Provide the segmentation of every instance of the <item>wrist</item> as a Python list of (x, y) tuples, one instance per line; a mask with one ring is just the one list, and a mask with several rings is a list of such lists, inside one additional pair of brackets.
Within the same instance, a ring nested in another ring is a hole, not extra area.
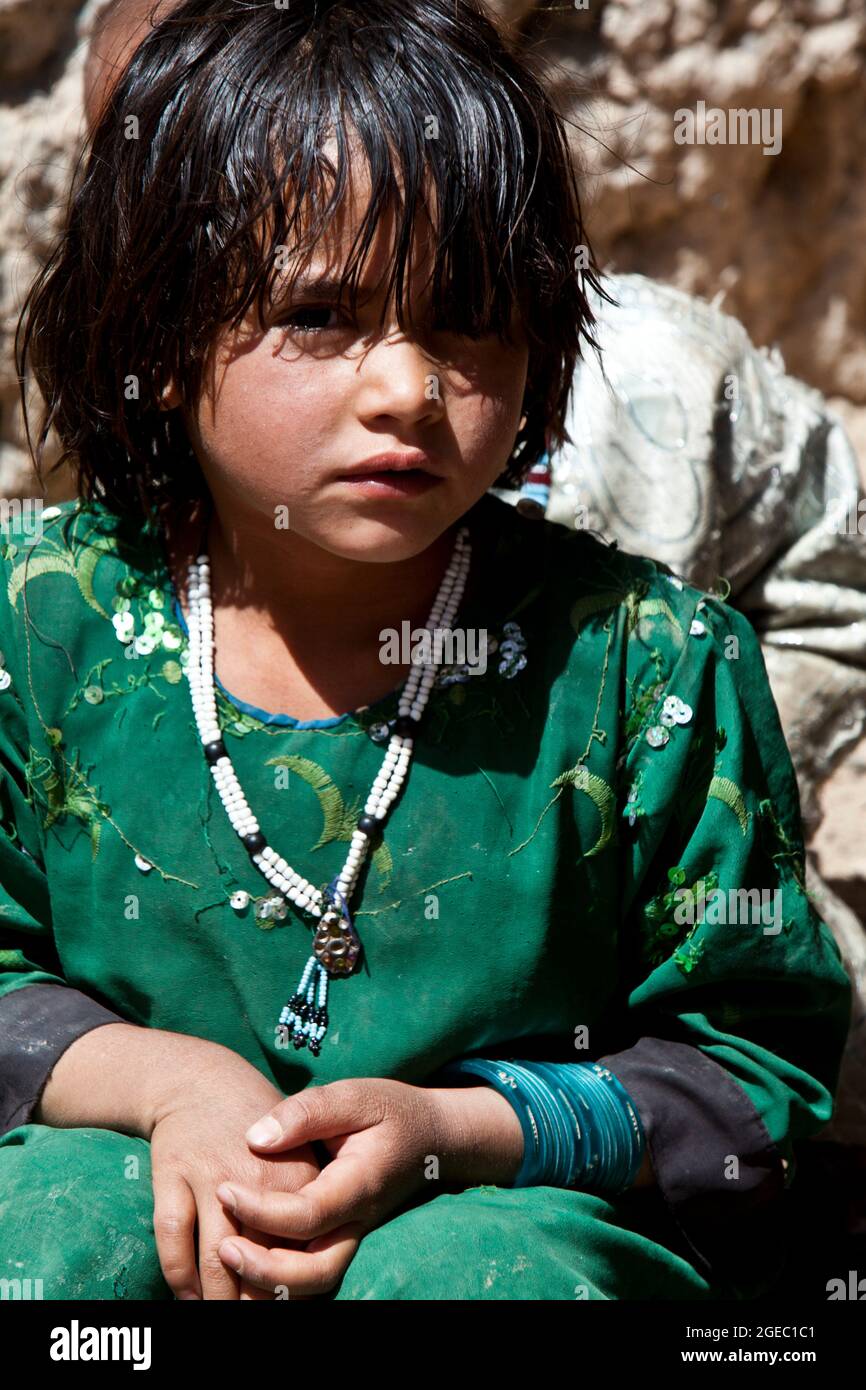
[(492, 1087), (482, 1084), (478, 1086), (435, 1088), (427, 1088), (437, 1111), (441, 1136), (437, 1150), (440, 1159), (439, 1178), (445, 1183), (466, 1187), (484, 1184), (511, 1186), (522, 1164), (524, 1152), (524, 1139), (519, 1119), (509, 1101)]
[[(141, 1093), (141, 1119), (147, 1130), (145, 1137), (150, 1138), (155, 1126), (168, 1115), (212, 1098), (222, 1101), (233, 1091), (253, 1102), (254, 1110), (260, 1103), (263, 1113), (273, 1105), (275, 1097), (282, 1098), (282, 1093), (246, 1059), (221, 1044), (197, 1037), (164, 1032), (155, 1035), (154, 1051), (149, 1061), (148, 1076)], [(255, 1102), (255, 1094), (261, 1090), (261, 1102)]]
[(648, 1185), (644, 1154), (646, 1138), (633, 1098), (608, 1068), (596, 1063), (581, 1064), (508, 1061), (506, 1065), (490, 1058), (466, 1057), (444, 1066), (435, 1078), (444, 1081), (478, 1076), (514, 1109), (524, 1140), (524, 1159), (510, 1185), (546, 1185), (620, 1193), (632, 1187)]
[(234, 1067), (258, 1075), (250, 1065), (226, 1048), (203, 1039), (122, 1022), (98, 1026), (79, 1036), (60, 1056), (47, 1079), (34, 1112), (34, 1121), (58, 1128), (96, 1127), (113, 1129), (149, 1140), (160, 1116), (188, 1100), (203, 1083), (215, 1087), (218, 1073), (224, 1078)]

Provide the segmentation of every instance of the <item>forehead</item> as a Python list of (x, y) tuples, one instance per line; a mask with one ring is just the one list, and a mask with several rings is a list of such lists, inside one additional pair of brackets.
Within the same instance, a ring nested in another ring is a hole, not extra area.
[(104, 107), (136, 48), (162, 19), (179, 4), (179, 0), (109, 0), (96, 16), (87, 53), (83, 78), (85, 112), (89, 128), (93, 130)]
[[(321, 158), (324, 165), (322, 184), (326, 199), (334, 193), (337, 169), (342, 162), (343, 185), (339, 201), (329, 210), (320, 234), (309, 250), (288, 257), (290, 272), (302, 271), (305, 278), (339, 276), (349, 261), (362, 260), (363, 279), (378, 285), (387, 273), (396, 253), (396, 238), (404, 236), (404, 185), (397, 158), (392, 160), (392, 187), (388, 198), (379, 197), (379, 207), (372, 208), (373, 184), (367, 158), (357, 134), (348, 129), (342, 140), (342, 150), (333, 134), (322, 143)], [(407, 273), (413, 276), (430, 274), (436, 253), (435, 188), (432, 179), (426, 179), (424, 190), (416, 205), (412, 219)], [(298, 221), (304, 237), (309, 233), (311, 209), (307, 198), (299, 211)], [(290, 206), (295, 192), (290, 183), (287, 194)]]

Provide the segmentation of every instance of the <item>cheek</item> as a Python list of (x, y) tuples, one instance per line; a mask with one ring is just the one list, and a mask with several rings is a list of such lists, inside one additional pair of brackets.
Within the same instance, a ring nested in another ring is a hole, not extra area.
[(236, 451), (239, 446), (246, 453), (254, 443), (266, 451), (270, 442), (279, 447), (282, 456), (287, 450), (308, 448), (312, 436), (325, 436), (340, 401), (339, 362), (302, 356), (292, 361), (271, 344), (262, 343), (254, 349), (227, 361), (219, 368), (218, 389), (215, 396), (210, 396), (200, 418), (201, 440), (216, 454)]
[(513, 425), (515, 431), (521, 415), (527, 377), (529, 356), (528, 349), (505, 351), (497, 344), (496, 348), (474, 360), (471, 370), (464, 372), (460, 387), (453, 397), (452, 423), (457, 427), (462, 422), (472, 426), (484, 439)]

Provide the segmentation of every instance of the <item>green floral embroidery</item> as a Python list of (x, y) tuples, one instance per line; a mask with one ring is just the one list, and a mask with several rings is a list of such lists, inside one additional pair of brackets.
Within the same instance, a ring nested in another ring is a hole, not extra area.
[(625, 601), (626, 595), (623, 591), (605, 591), (599, 593), (586, 595), (576, 601), (570, 611), (570, 622), (575, 632), (580, 638), (580, 628), (587, 619), (597, 613), (609, 608), (618, 606)]
[(638, 696), (634, 692), (634, 682), (628, 682), (630, 697), (630, 709), (623, 726), (624, 744), (624, 757), (639, 737), (645, 725), (649, 723), (651, 713), (662, 699), (664, 695), (668, 678), (665, 673), (662, 652), (657, 648), (653, 648), (649, 654), (654, 667), (655, 677), (651, 685), (641, 687)]
[(661, 598), (654, 598), (641, 600), (632, 610), (630, 606), (629, 617), (629, 633), (643, 619), (658, 617), (663, 617), (682, 634), (682, 626), (667, 601)]
[(694, 943), (688, 940), (674, 952), (672, 958), (683, 974), (690, 974), (705, 953), (705, 943)]
[(558, 775), (551, 784), (557, 791), (542, 810), (531, 834), (519, 845), (509, 852), (509, 857), (521, 851), (532, 841), (551, 806), (558, 800), (567, 785), (587, 792), (595, 803), (601, 818), (601, 828), (598, 840), (583, 857), (588, 858), (597, 855), (614, 839), (616, 823), (615, 816), (615, 796), (613, 790), (603, 779), (589, 772), (585, 765), (594, 741), (605, 745), (608, 733), (598, 723), (606, 685), (614, 631), (615, 614), (611, 613), (604, 625), (607, 637), (598, 691), (589, 735), (583, 752), (574, 767)]
[(751, 813), (747, 811), (742, 793), (738, 787), (730, 778), (714, 775), (710, 783), (707, 793), (708, 798), (713, 797), (722, 801), (736, 815), (743, 835), (747, 834), (751, 818)]
[(64, 754), (61, 747), (63, 739), (62, 730), (42, 725), (46, 740), (52, 751), (50, 755), (41, 754), (31, 745), (24, 771), (29, 790), (26, 799), (35, 809), (40, 801), (45, 814), (43, 828), (48, 829), (63, 817), (70, 815), (80, 820), (90, 834), (92, 859), (96, 860), (104, 821), (108, 821), (131, 852), (147, 860), (164, 880), (172, 880), (197, 889), (197, 884), (167, 872), (129, 840), (111, 815), (111, 808), (99, 798), (97, 790), (89, 784), (78, 764), (80, 754), (76, 749), (71, 762)]
[(87, 603), (98, 613), (108, 620), (109, 616), (95, 596), (93, 586), (96, 567), (100, 558), (113, 552), (116, 543), (109, 537), (100, 537), (88, 543), (89, 547), (78, 553), (75, 560), (75, 576), (80, 590)]
[(691, 940), (701, 923), (700, 919), (691, 924), (676, 921), (674, 913), (679, 905), (700, 901), (701, 889), (705, 898), (718, 886), (718, 875), (715, 871), (699, 876), (688, 888), (686, 884), (687, 875), (683, 866), (677, 865), (667, 871), (667, 878), (670, 885), (669, 890), (655, 896), (646, 903), (643, 910), (644, 922), (642, 934), (644, 956), (650, 965), (657, 966), (670, 956), (672, 946), (677, 945), (671, 957), (683, 973), (690, 973), (704, 952), (704, 944), (693, 945)]
[(246, 712), (238, 710), (234, 704), (229, 701), (220, 687), (215, 685), (215, 693), (218, 723), (222, 731), (231, 732), (239, 737), (243, 737), (250, 733), (263, 730), (270, 731), (273, 726), (268, 725)]
[(584, 858), (594, 857), (606, 847), (615, 834), (616, 824), (615, 818), (616, 806), (615, 796), (609, 784), (596, 774), (590, 773), (586, 767), (579, 764), (556, 777), (551, 786), (571, 786), (577, 790), (584, 791), (593, 801), (598, 811), (601, 822), (600, 833), (594, 845), (585, 853)]
[(10, 605), (13, 609), (26, 577), (28, 582), (42, 574), (51, 573), (64, 573), (75, 579), (74, 566), (68, 557), (58, 552), (53, 554), (31, 554), (10, 572), (7, 590)]
[(558, 775), (550, 785), (559, 788), (542, 810), (534, 828), (526, 840), (509, 852), (510, 857), (522, 851), (534, 838), (548, 812), (560, 797), (567, 785), (585, 791), (594, 802), (601, 818), (601, 829), (595, 844), (581, 857), (589, 858), (601, 852), (615, 836), (615, 796), (609, 785), (599, 776), (590, 773), (580, 762), (572, 768)]
[[(99, 559), (114, 552), (116, 543), (114, 537), (94, 534), (96, 528), (91, 527), (81, 539), (77, 533), (86, 509), (80, 508), (73, 512), (59, 515), (56, 520), (69, 522), (64, 546), (57, 545), (47, 534), (42, 537), (38, 553), (28, 553), (23, 561), (11, 569), (8, 584), (9, 604), (14, 608), (23, 585), (45, 573), (64, 573), (75, 581), (85, 602), (106, 620), (109, 616), (95, 596), (93, 586), (94, 574)], [(7, 557), (18, 552), (16, 547), (6, 546)]]
[(717, 576), (708, 593), (721, 602), (726, 602), (731, 592), (731, 583), (725, 576)]
[[(173, 684), (182, 677), (181, 669), (178, 663), (165, 662), (160, 672), (153, 672), (149, 669), (137, 676), (132, 672), (127, 672), (127, 684), (123, 686), (114, 682), (106, 689), (103, 677), (104, 669), (113, 664), (113, 658), (105, 658), (98, 662), (90, 669), (81, 685), (71, 699), (64, 713), (64, 718), (84, 702), (91, 705), (101, 704), (106, 700), (130, 694), (146, 685), (160, 701), (165, 701), (165, 697), (155, 685), (155, 680), (160, 677)], [(165, 669), (173, 664), (179, 675)], [(155, 724), (165, 711), (157, 713)]]
[(447, 878), (436, 881), (423, 887), (407, 897), (396, 900), (377, 908), (359, 908), (354, 911), (353, 916), (356, 920), (360, 917), (375, 917), (387, 912), (401, 908), (404, 902), (410, 902), (419, 898), (423, 898), (450, 883), (466, 878), (473, 879), (472, 871), (463, 871)]
[(792, 880), (796, 888), (806, 894), (804, 857), (801, 845), (791, 840), (782, 825), (770, 800), (765, 799), (759, 802), (758, 810), (764, 844), (770, 858), (779, 865), (781, 872)]
[(632, 827), (635, 823), (637, 818), (646, 814), (645, 810), (640, 801), (640, 796), (644, 773), (642, 768), (636, 774), (628, 791), (627, 798), (622, 813), (622, 817), (628, 820)]
[[(324, 823), (319, 839), (311, 848), (312, 852), (333, 841), (350, 842), (363, 810), (362, 800), (358, 798), (348, 807), (341, 792), (324, 769), (311, 759), (294, 755), (281, 755), (267, 760), (266, 766), (283, 767), (301, 777), (312, 789), (319, 801)], [(392, 855), (383, 839), (371, 853), (371, 859), (379, 872), (386, 879), (390, 876), (393, 866)]]
[(47, 830), (62, 816), (71, 815), (79, 819), (90, 832), (93, 860), (97, 856), (102, 822), (97, 817), (110, 815), (110, 807), (99, 800), (78, 766), (79, 753), (76, 749), (72, 763), (64, 758), (41, 756), (31, 746), (29, 759), (24, 770), (32, 793), (39, 785), (48, 811), (42, 825)]
[(648, 598), (649, 581), (637, 581), (630, 590), (606, 590), (584, 595), (575, 601), (570, 610), (569, 619), (579, 639), (581, 626), (591, 617), (608, 608), (624, 606), (626, 610), (626, 633), (631, 636), (643, 618), (664, 617), (681, 635), (682, 626), (667, 601), (660, 597)]

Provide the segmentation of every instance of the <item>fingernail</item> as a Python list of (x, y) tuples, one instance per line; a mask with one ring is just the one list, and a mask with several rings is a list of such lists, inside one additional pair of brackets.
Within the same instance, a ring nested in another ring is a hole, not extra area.
[(242, 1258), (241, 1253), (237, 1247), (229, 1240), (220, 1245), (219, 1251), (221, 1259), (233, 1269), (237, 1272), (240, 1272), (242, 1265)]
[(269, 1145), (281, 1136), (282, 1129), (278, 1121), (272, 1117), (268, 1117), (254, 1124), (246, 1133), (247, 1142), (260, 1146)]
[(234, 1190), (226, 1184), (222, 1184), (216, 1191), (216, 1195), (219, 1200), (230, 1208), (233, 1212), (237, 1212), (237, 1196)]

